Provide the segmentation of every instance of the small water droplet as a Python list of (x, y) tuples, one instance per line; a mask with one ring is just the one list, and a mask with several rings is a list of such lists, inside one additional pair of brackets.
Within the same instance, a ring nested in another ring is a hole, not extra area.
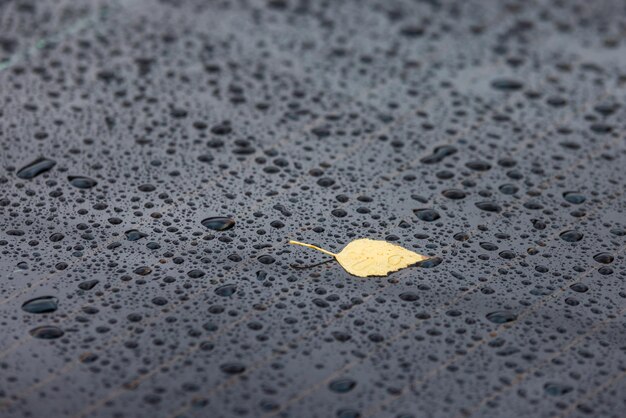
[(246, 369), (244, 365), (240, 363), (234, 362), (230, 363), (225, 363), (221, 365), (220, 366), (220, 370), (225, 373), (228, 374), (239, 374), (243, 373)]
[(519, 81), (512, 79), (504, 78), (500, 78), (502, 79), (497, 79), (492, 81), (491, 85), (494, 89), (502, 91), (513, 91), (520, 90), (524, 85)]
[(486, 318), (490, 321), (497, 324), (501, 324), (511, 322), (517, 319), (517, 315), (510, 311), (495, 311), (486, 315)]
[(570, 288), (574, 291), (580, 293), (586, 293), (589, 289), (590, 288), (586, 285), (582, 283), (575, 283), (570, 286)]
[(614, 261), (614, 257), (610, 253), (602, 252), (604, 253), (599, 253), (593, 256), (593, 258), (596, 262), (604, 264), (609, 264), (613, 262)]
[(225, 297), (229, 297), (233, 295), (236, 291), (238, 287), (234, 284), (227, 284), (219, 287), (215, 289), (215, 293), (220, 296)]
[(466, 197), (466, 193), (463, 191), (459, 189), (447, 189), (442, 192), (442, 195), (447, 198), (450, 199), (454, 200), (458, 200), (462, 199)]
[(133, 229), (125, 232), (125, 235), (128, 241), (136, 241), (143, 238), (147, 237), (148, 235), (137, 230)]
[(568, 202), (574, 204), (582, 204), (587, 199), (583, 195), (577, 192), (569, 191), (563, 193), (563, 198)]
[(420, 209), (416, 209), (413, 211), (414, 213), (418, 218), (419, 219), (423, 221), (430, 222), (434, 221), (440, 218), (439, 214), (436, 210), (428, 208), (422, 208)]
[(457, 152), (456, 148), (450, 145), (446, 145), (444, 146), (436, 147), (431, 155), (425, 157), (420, 160), (424, 164), (433, 164), (441, 162), (444, 158), (453, 155)]
[(569, 385), (558, 383), (549, 382), (544, 385), (544, 389), (546, 393), (552, 396), (561, 396), (570, 392), (573, 390), (573, 387)]
[(68, 176), (68, 180), (72, 186), (82, 189), (88, 189), (96, 186), (97, 185), (97, 181), (88, 177), (82, 176)]
[(416, 263), (416, 266), (418, 266), (422, 268), (433, 268), (437, 266), (442, 263), (443, 259), (440, 257), (432, 257), (425, 260)]
[(78, 285), (79, 289), (86, 291), (93, 289), (99, 282), (99, 280), (95, 279), (91, 279), (93, 280), (89, 280), (82, 282)]
[(355, 380), (348, 378), (338, 379), (330, 382), (329, 387), (330, 390), (337, 393), (346, 393), (350, 391), (355, 387), (357, 382)]

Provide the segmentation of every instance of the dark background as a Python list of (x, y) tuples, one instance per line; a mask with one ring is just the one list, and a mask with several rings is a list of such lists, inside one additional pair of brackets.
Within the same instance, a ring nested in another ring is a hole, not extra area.
[[(619, 417), (626, 409), (626, 290), (624, 286), (625, 58), (626, 3), (619, 1), (290, 1), (21, 0), (0, 2), (0, 416), (5, 417), (455, 417)], [(315, 243), (334, 252), (359, 237), (385, 239), (436, 259), (382, 278), (352, 278), (335, 262), (301, 269), (329, 258), (312, 250), (286, 245), (289, 239)], [(220, 232), (203, 219), (229, 217), (236, 225)]]

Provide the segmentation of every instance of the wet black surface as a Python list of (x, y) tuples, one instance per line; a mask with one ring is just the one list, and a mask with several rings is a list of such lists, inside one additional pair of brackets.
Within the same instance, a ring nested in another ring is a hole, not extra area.
[[(620, 417), (626, 409), (626, 297), (624, 259), (626, 232), (624, 208), (626, 86), (625, 3), (618, 1), (237, 1), (228, 2), (128, 0), (89, 2), (19, 0), (0, 4), (0, 307), (2, 318), (0, 416), (7, 417), (273, 417)], [(387, 240), (435, 258), (385, 278), (353, 278), (322, 254), (287, 245), (290, 238), (338, 251), (355, 237)]]

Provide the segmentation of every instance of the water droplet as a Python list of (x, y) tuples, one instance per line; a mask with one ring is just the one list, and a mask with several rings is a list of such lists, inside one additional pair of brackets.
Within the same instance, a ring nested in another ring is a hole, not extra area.
[(229, 297), (233, 295), (236, 291), (238, 287), (234, 284), (227, 284), (219, 287), (215, 289), (215, 293), (220, 296), (225, 297)]
[(604, 252), (603, 253), (599, 253), (593, 256), (593, 258), (596, 262), (604, 264), (608, 264), (612, 263), (614, 260), (614, 256), (608, 253)]
[(507, 195), (512, 195), (518, 192), (519, 188), (515, 185), (511, 184), (504, 184), (499, 187), (499, 191), (504, 194)]
[(470, 239), (470, 235), (464, 232), (459, 232), (454, 235), (453, 238), (458, 241), (466, 241)]
[(584, 202), (585, 202), (586, 198), (581, 194), (577, 192), (574, 192), (570, 191), (568, 192), (564, 192), (563, 194), (563, 198), (568, 202), (574, 204), (580, 204)]
[(583, 234), (581, 232), (574, 230), (567, 230), (569, 231), (565, 231), (560, 234), (560, 238), (568, 242), (575, 242), (579, 241), (583, 238)]
[(498, 213), (502, 210), (500, 206), (496, 203), (492, 201), (483, 201), (475, 203), (475, 206), (484, 211), (490, 212), (494, 212)]
[(30, 335), (36, 338), (41, 339), (56, 339), (61, 337), (65, 334), (61, 329), (55, 326), (41, 326), (30, 330)]
[(338, 411), (337, 412), (336, 417), (339, 418), (361, 418), (361, 415), (359, 411), (351, 409), (342, 409)]
[(137, 230), (133, 229), (125, 232), (125, 235), (128, 241), (136, 241), (143, 238), (147, 237), (148, 235)]
[(558, 383), (553, 383), (549, 382), (544, 385), (544, 389), (547, 394), (553, 396), (561, 396), (570, 392), (573, 390), (573, 387), (569, 385)]
[(138, 187), (139, 190), (143, 192), (152, 192), (157, 189), (156, 188), (154, 185), (148, 184), (143, 184)]
[(441, 162), (445, 158), (449, 156), (453, 155), (457, 152), (456, 148), (450, 145), (446, 145), (444, 146), (436, 147), (431, 155), (425, 157), (420, 160), (423, 164), (433, 164)]
[(447, 189), (442, 192), (442, 195), (447, 198), (450, 199), (454, 200), (458, 200), (462, 199), (466, 197), (466, 193), (463, 191), (459, 189)]
[(53, 296), (43, 296), (26, 301), (22, 306), (22, 310), (23, 310), (29, 313), (39, 314), (55, 312), (58, 308), (58, 299)]
[(586, 285), (582, 283), (575, 283), (570, 286), (570, 288), (574, 291), (580, 293), (586, 293), (589, 289), (590, 288)]
[(416, 263), (416, 266), (418, 266), (422, 268), (433, 268), (437, 266), (442, 263), (443, 259), (440, 257), (432, 257), (425, 260)]
[(59, 242), (65, 238), (64, 234), (60, 233), (53, 233), (49, 238), (50, 241), (53, 242)]
[(235, 224), (235, 220), (225, 217), (210, 217), (202, 220), (201, 224), (205, 227), (212, 230), (217, 231), (225, 231), (233, 228)]
[(490, 169), (491, 169), (491, 165), (484, 161), (476, 160), (474, 161), (470, 161), (465, 164), (466, 166), (467, 167), (475, 171), (486, 171)]
[(317, 181), (317, 184), (324, 188), (333, 186), (335, 184), (335, 180), (331, 178), (323, 177)]
[(514, 259), (515, 257), (515, 253), (511, 251), (507, 250), (506, 250), (499, 253), (499, 256), (504, 259)]
[(198, 269), (194, 269), (192, 270), (191, 270), (187, 273), (188, 277), (196, 279), (201, 278), (204, 276), (205, 276), (205, 272), (202, 270)]
[(348, 378), (341, 378), (343, 379), (338, 379), (330, 382), (329, 387), (330, 390), (337, 393), (346, 393), (350, 391), (355, 387), (357, 383), (355, 380)]
[(228, 374), (239, 374), (243, 373), (246, 369), (244, 365), (240, 363), (234, 362), (230, 363), (225, 363), (221, 365), (220, 366), (220, 370), (225, 373)]
[(495, 311), (486, 315), (486, 318), (490, 321), (497, 324), (501, 324), (511, 322), (517, 319), (517, 315), (510, 311)]
[(82, 189), (88, 189), (96, 186), (97, 185), (97, 181), (88, 177), (80, 176), (68, 176), (68, 180), (72, 186)]
[(428, 208), (420, 208), (422, 209), (417, 209), (413, 210), (414, 214), (418, 217), (417, 218), (423, 221), (430, 222), (434, 221), (440, 218), (439, 214), (436, 210)]
[(420, 298), (419, 297), (416, 293), (412, 292), (404, 292), (399, 295), (399, 298), (404, 301), (411, 302), (416, 301)]
[(17, 172), (17, 177), (28, 180), (32, 179), (50, 170), (56, 165), (55, 161), (44, 157), (40, 157), (35, 160), (22, 168)]
[(259, 262), (260, 262), (267, 265), (272, 264), (275, 262), (275, 258), (269, 255), (262, 255), (257, 258)]
[(502, 79), (497, 79), (492, 81), (491, 85), (494, 89), (502, 91), (513, 91), (520, 90), (524, 85), (519, 81), (512, 79), (504, 78), (500, 78)]
[(480, 242), (479, 244), (481, 248), (482, 248), (488, 251), (494, 251), (498, 250), (499, 247), (497, 245), (487, 242)]

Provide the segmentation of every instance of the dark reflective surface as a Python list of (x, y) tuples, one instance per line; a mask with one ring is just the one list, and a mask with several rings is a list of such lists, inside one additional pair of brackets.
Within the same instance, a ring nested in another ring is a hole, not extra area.
[[(0, 311), (3, 337), (0, 343), (0, 417), (495, 417), (623, 417), (626, 387), (624, 252), (626, 232), (624, 209), (626, 90), (624, 2), (542, 1), (265, 1), (133, 0), (81, 2), (41, 0), (0, 3)], [(353, 278), (327, 256), (286, 244), (289, 239), (313, 243), (336, 253), (354, 238), (386, 239), (432, 258), (385, 278)]]

